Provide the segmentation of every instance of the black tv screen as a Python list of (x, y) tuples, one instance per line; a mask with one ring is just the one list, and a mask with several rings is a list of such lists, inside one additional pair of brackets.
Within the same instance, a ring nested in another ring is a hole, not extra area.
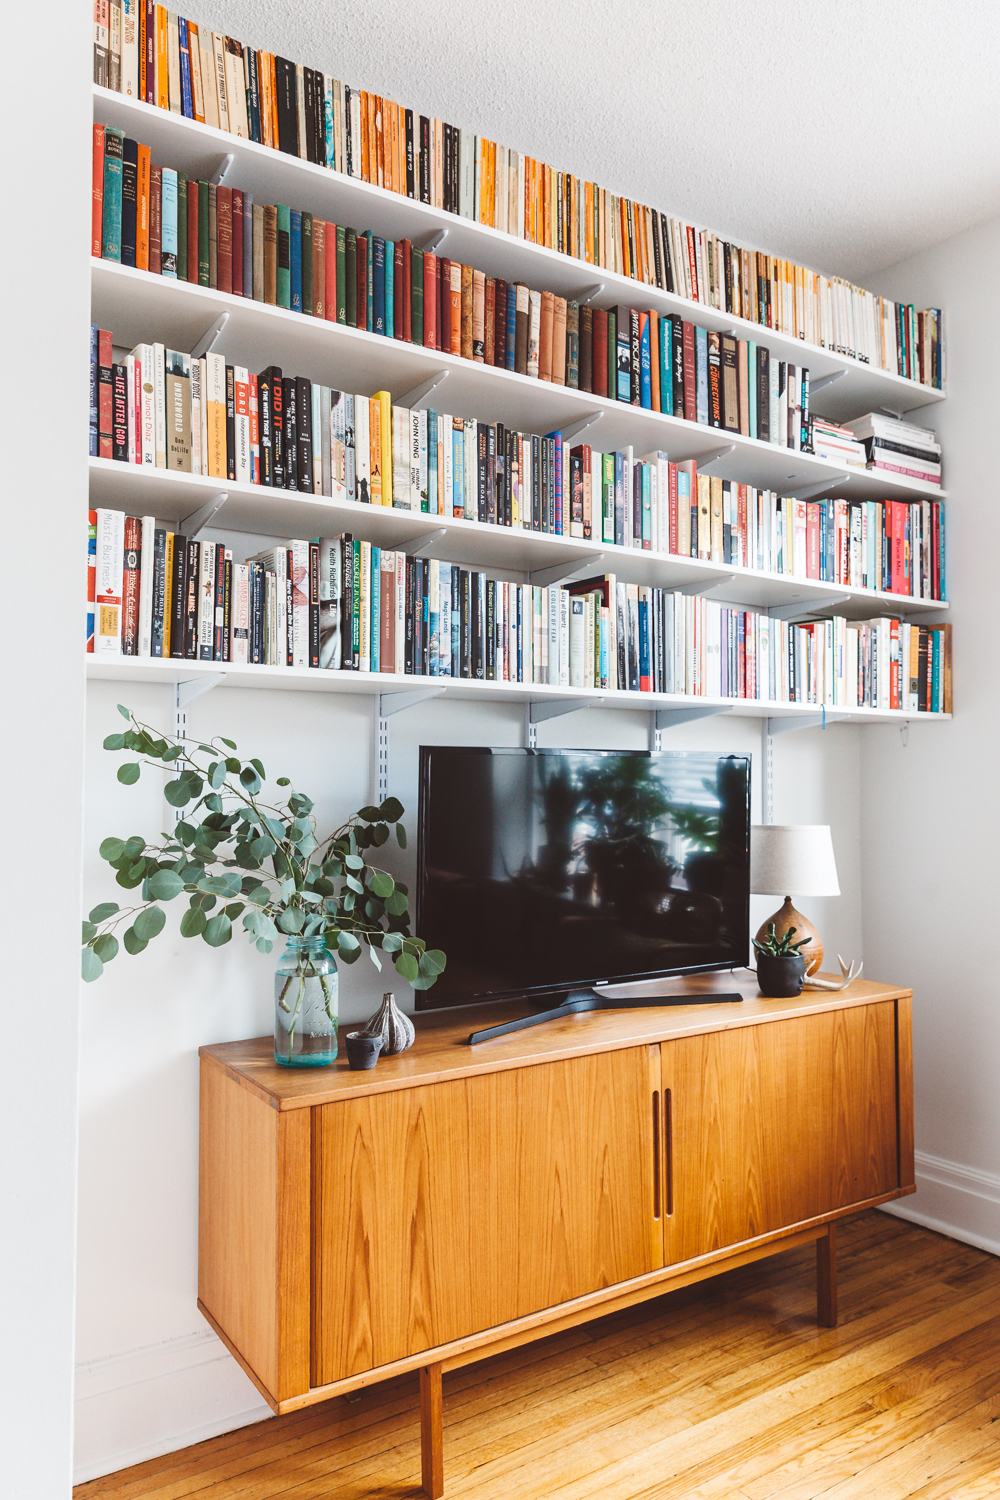
[(431, 990), (417, 993), (417, 1005), (426, 1009), (520, 996), (552, 995), (593, 985), (741, 966), (749, 962), (749, 757), (685, 752), (543, 751), (539, 750), (421, 747), (416, 930), (430, 947), (444, 949), (448, 966)]

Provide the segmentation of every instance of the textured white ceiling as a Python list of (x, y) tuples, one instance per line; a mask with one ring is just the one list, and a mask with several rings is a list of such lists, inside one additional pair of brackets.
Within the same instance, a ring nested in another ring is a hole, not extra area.
[(727, 236), (803, 261), (811, 267), (860, 278), (1000, 212), (1000, 134), (997, 105), (1000, 76), (1000, 7), (995, 0), (783, 0), (676, 0), (670, 5), (648, 0), (508, 0), (498, 9), (476, 0), (370, 0), (304, 5), (297, 0), (216, 0), (203, 9), (193, 0), (192, 18), (494, 139), (660, 208), (692, 218)]

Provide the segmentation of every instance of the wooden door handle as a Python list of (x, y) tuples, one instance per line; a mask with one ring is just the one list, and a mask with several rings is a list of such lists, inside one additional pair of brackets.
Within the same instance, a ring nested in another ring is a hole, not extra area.
[(668, 1088), (663, 1090), (663, 1128), (665, 1171), (665, 1212), (668, 1217), (673, 1214), (673, 1152), (672, 1129), (672, 1091)]
[(652, 1094), (652, 1129), (653, 1151), (653, 1216), (655, 1222), (661, 1218), (661, 1168), (659, 1090), (654, 1090)]

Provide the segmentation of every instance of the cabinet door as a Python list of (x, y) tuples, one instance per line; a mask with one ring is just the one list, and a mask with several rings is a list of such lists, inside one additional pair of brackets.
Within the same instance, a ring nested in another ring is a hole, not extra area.
[(641, 1047), (390, 1092), (315, 1107), (313, 1118), (313, 1385), (325, 1384), (647, 1272), (662, 1264), (662, 1235), (654, 1193), (654, 1090), (660, 1085), (658, 1048)]
[(895, 1009), (890, 1001), (674, 1040), (661, 1045), (662, 1077), (667, 1114), (669, 1184), (664, 1222), (665, 1263), (672, 1265), (890, 1192), (898, 1186)]

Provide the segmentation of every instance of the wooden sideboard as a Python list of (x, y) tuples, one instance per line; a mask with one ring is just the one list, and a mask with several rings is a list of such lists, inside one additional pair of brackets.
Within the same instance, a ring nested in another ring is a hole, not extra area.
[[(809, 992), (794, 1000), (761, 999), (750, 975), (743, 1004), (586, 1013), (471, 1048), (463, 1043), (471, 1028), (526, 1012), (517, 1006), (423, 1017), (412, 1050), (356, 1073), (340, 1057), (332, 1068), (296, 1071), (274, 1065), (269, 1037), (201, 1049), (199, 1307), (276, 1412), (285, 1412), (411, 1369), (421, 1370), (422, 1483), (432, 1498), (443, 1494), (442, 1374), (463, 1364), (801, 1243), (816, 1240), (819, 1321), (836, 1323), (836, 1219), (914, 1191), (910, 991), (858, 980), (840, 994)], [(727, 974), (663, 985), (665, 995), (742, 988)]]

